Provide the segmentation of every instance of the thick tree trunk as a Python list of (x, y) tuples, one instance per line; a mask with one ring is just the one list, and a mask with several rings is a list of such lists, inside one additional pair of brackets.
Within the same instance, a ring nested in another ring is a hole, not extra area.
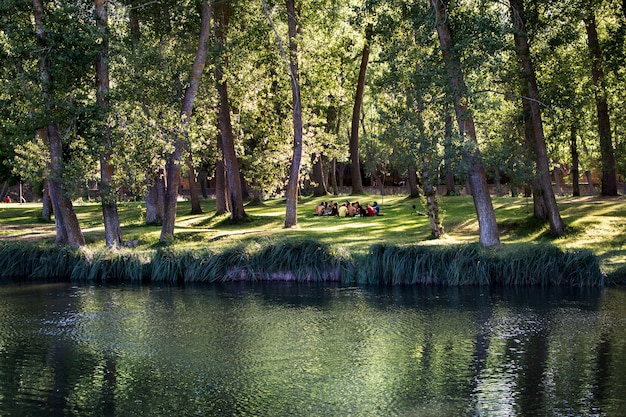
[(215, 40), (218, 53), (214, 72), (219, 101), (218, 122), (221, 135), (223, 156), (229, 194), (230, 216), (231, 220), (239, 220), (247, 217), (244, 208), (238, 161), (235, 150), (230, 111), (230, 107), (227, 83), (223, 76), (224, 72), (228, 64), (225, 55), (223, 51), (225, 47), (226, 39), (230, 16), (230, 6), (228, 2), (215, 2), (216, 11)]
[(370, 48), (369, 41), (369, 36), (367, 36), (362, 53), (356, 92), (353, 110), (349, 148), (350, 152), (351, 168), (352, 194), (363, 194), (363, 188), (360, 167), (359, 142), (359, 125), (364, 93), (367, 67), (368, 65)]
[(606, 196), (618, 196), (617, 187), (616, 166), (612, 141), (606, 88), (604, 81), (604, 72), (602, 66), (602, 53), (598, 39), (594, 12), (590, 12), (588, 17), (584, 19), (592, 62), (592, 74), (594, 85), (594, 90), (596, 105), (602, 162), (602, 178), (601, 195)]
[(523, 95), (528, 97), (528, 104), (530, 108), (530, 119), (533, 128), (534, 148), (538, 178), (537, 180), (542, 194), (550, 225), (550, 233), (555, 236), (562, 236), (565, 231), (565, 225), (561, 218), (556, 199), (553, 192), (545, 140), (539, 103), (539, 93), (535, 75), (531, 60), (527, 35), (525, 31), (524, 14), (522, 0), (510, 0), (512, 18), (516, 29), (514, 39), (525, 79), (524, 90), (528, 93)]
[(186, 133), (186, 128), (192, 113), (195, 97), (197, 93), (203, 71), (205, 66), (207, 51), (207, 46), (210, 34), (210, 29), (211, 9), (207, 0), (202, 1), (201, 16), (201, 27), (196, 55), (193, 63), (189, 81), (189, 85), (185, 92), (182, 103), (180, 115), (181, 115), (181, 122), (180, 131), (174, 134), (177, 136), (174, 142), (174, 151), (168, 158), (166, 164), (166, 184), (167, 188), (165, 198), (164, 220), (162, 226), (160, 241), (165, 242), (169, 241), (173, 239), (177, 203), (180, 180), (181, 165), (183, 160), (181, 155), (191, 152), (187, 148), (183, 138)]
[[(454, 195), (458, 192), (456, 190), (454, 172), (452, 168), (452, 163), (449, 156), (450, 152), (448, 148), (445, 153), (446, 155), (444, 158), (445, 170), (446, 192), (447, 196)], [(453, 123), (452, 116), (447, 112), (445, 120), (445, 147), (450, 148), (451, 147), (453, 132)]]
[(482, 156), (479, 149), (471, 110), (464, 104), (467, 100), (465, 83), (461, 68), (460, 58), (454, 52), (455, 45), (448, 23), (445, 5), (442, 0), (431, 0), (431, 4), (435, 13), (436, 23), (436, 28), (444, 61), (448, 75), (448, 80), (457, 120), (459, 133), (471, 142), (473, 149), (467, 152), (469, 183), (471, 187), (474, 204), (478, 219), (480, 239), (481, 244), (487, 247), (494, 246), (500, 243), (495, 214), (489, 193), (486, 176), (482, 162)]
[(161, 169), (156, 174), (146, 196), (146, 224), (155, 224), (162, 225), (165, 216), (164, 215), (165, 205), (164, 207), (166, 189), (163, 170)]
[[(100, 186), (100, 191), (105, 232), (105, 240), (107, 248), (118, 248), (122, 246), (122, 236), (117, 207), (115, 193), (111, 186), (114, 173), (114, 168), (111, 161), (113, 155), (111, 134), (108, 123), (104, 122), (101, 134), (101, 141), (103, 148), (100, 158), (101, 177)], [(108, 44), (108, 23), (107, 0), (95, 0), (95, 7), (96, 25), (101, 39), (96, 64), (96, 80), (97, 88), (96, 97), (98, 105), (105, 120), (109, 110), (109, 85)]]
[(580, 196), (579, 173), (579, 157), (577, 143), (577, 126), (576, 122), (572, 122), (571, 128), (570, 139), (570, 147), (572, 162), (572, 167), (571, 171), (573, 196)]
[[(54, 210), (56, 230), (56, 244), (68, 244), (75, 248), (85, 245), (85, 240), (74, 210), (72, 202), (63, 187), (61, 180), (63, 176), (63, 155), (59, 125), (55, 122), (50, 122), (47, 127), (36, 132), (45, 142), (49, 150), (48, 173), (48, 187)], [(43, 0), (33, 0), (33, 11), (37, 41), (42, 51), (48, 51), (47, 38), (44, 22), (44, 7)], [(49, 70), (49, 66), (45, 52), (39, 56), (39, 64), (44, 103), (50, 111), (53, 107), (53, 101), (51, 93), (51, 87), (52, 81)]]
[(297, 205), (299, 182), (299, 174), (302, 154), (303, 138), (302, 107), (299, 82), (299, 67), (297, 55), (298, 48), (297, 44), (299, 9), (296, 13), (295, 0), (287, 0), (288, 27), (289, 41), (289, 62), (292, 92), (293, 110), (294, 143), (293, 154), (290, 168), (288, 185), (286, 191), (286, 204), (285, 227), (288, 228), (297, 225)]
[(68, 244), (73, 247), (80, 247), (85, 245), (85, 240), (71, 201), (63, 187), (61, 181), (63, 173), (63, 157), (60, 133), (58, 125), (53, 121), (48, 127), (46, 137), (50, 153), (51, 161), (48, 166), (49, 173), (48, 182), (50, 194), (53, 204), (57, 233), (56, 244)]

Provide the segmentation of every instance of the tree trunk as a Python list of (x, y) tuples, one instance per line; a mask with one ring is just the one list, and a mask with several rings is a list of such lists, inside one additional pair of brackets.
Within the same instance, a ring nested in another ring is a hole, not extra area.
[(230, 216), (231, 220), (240, 220), (246, 217), (244, 209), (242, 192), (238, 161), (236, 155), (230, 113), (230, 108), (227, 83), (223, 76), (224, 72), (228, 65), (224, 51), (230, 16), (230, 4), (227, 2), (214, 2), (216, 8), (215, 41), (217, 53), (214, 73), (219, 100), (218, 120), (220, 133), (221, 133), (223, 157), (227, 181), (227, 185), (229, 194)]
[[(367, 68), (369, 59), (370, 45), (369, 34), (366, 38), (362, 53), (354, 104), (352, 118), (351, 130), (349, 148), (350, 152), (351, 168), (352, 194), (363, 194), (363, 188), (360, 167), (359, 144), (359, 126), (360, 116), (363, 100)], [(372, 30), (368, 27), (368, 33)]]
[(561, 182), (561, 173), (562, 175), (561, 169), (557, 167), (553, 169), (553, 173), (556, 192), (557, 195), (562, 196), (563, 196), (563, 194)]
[(328, 192), (326, 185), (326, 181), (324, 177), (324, 173), (323, 160), (322, 155), (315, 154), (314, 153), (312, 157), (313, 161), (313, 180), (316, 184), (313, 191), (313, 195), (318, 197), (323, 196), (327, 196)]
[(51, 221), (53, 212), (52, 203), (49, 192), (47, 179), (43, 181), (42, 197), (42, 213), (41, 217), (43, 221), (49, 222)]
[(300, 166), (301, 162), (303, 142), (302, 107), (299, 82), (299, 67), (297, 55), (298, 47), (296, 42), (298, 33), (297, 21), (300, 13), (296, 14), (295, 0), (287, 0), (288, 27), (289, 41), (289, 63), (292, 92), (293, 110), (294, 143), (293, 154), (290, 169), (289, 179), (286, 191), (286, 204), (285, 227), (288, 228), (297, 225), (297, 204)]
[(446, 150), (444, 159), (445, 169), (446, 191), (446, 196), (454, 195), (458, 192), (456, 190), (454, 172), (452, 168), (452, 164), (451, 160), (449, 156), (450, 152), (449, 148), (451, 147), (453, 131), (453, 122), (451, 114), (447, 111), (445, 122), (445, 146)]
[(576, 122), (572, 122), (571, 128), (570, 139), (570, 147), (572, 162), (572, 167), (571, 171), (573, 196), (580, 196), (579, 173), (579, 157), (577, 145), (577, 126)]
[(228, 201), (227, 194), (226, 179), (224, 163), (222, 155), (223, 155), (221, 134), (218, 134), (217, 142), (218, 152), (215, 168), (216, 190), (216, 214), (221, 215), (227, 213), (229, 209), (227, 202)]
[(514, 39), (525, 80), (524, 89), (528, 94), (522, 94), (528, 98), (528, 105), (530, 109), (530, 120), (532, 124), (532, 130), (538, 178), (538, 184), (541, 190), (550, 225), (550, 233), (555, 236), (562, 236), (565, 231), (565, 225), (561, 218), (556, 199), (553, 192), (545, 140), (539, 103), (539, 93), (535, 75), (531, 60), (528, 39), (525, 31), (524, 14), (522, 0), (510, 0), (512, 18), (516, 29)]
[[(113, 156), (111, 132), (106, 120), (103, 124), (103, 132), (101, 132), (101, 141), (103, 148), (100, 158), (101, 178), (100, 187), (105, 233), (105, 240), (107, 248), (118, 248), (122, 246), (122, 236), (117, 207), (115, 193), (111, 186), (114, 173), (114, 168), (111, 161)], [(104, 119), (109, 112), (109, 77), (108, 52), (109, 46), (107, 0), (95, 0), (95, 6), (96, 26), (101, 37), (96, 64), (96, 78), (97, 90), (96, 95), (97, 103)]]
[(586, 169), (585, 174), (586, 178), (587, 178), (589, 194), (592, 196), (595, 196), (596, 194), (592, 179), (592, 175), (590, 171)]
[(594, 85), (594, 90), (596, 105), (602, 162), (602, 180), (601, 195), (606, 196), (618, 196), (617, 187), (616, 166), (612, 141), (606, 88), (604, 80), (604, 74), (602, 66), (602, 53), (598, 39), (594, 12), (592, 10), (587, 17), (583, 19), (585, 24), (592, 61), (592, 74)]
[(193, 108), (195, 97), (197, 93), (206, 60), (207, 48), (210, 32), (211, 9), (207, 0), (202, 1), (201, 16), (201, 27), (196, 55), (193, 63), (189, 81), (189, 85), (185, 92), (182, 103), (180, 115), (181, 115), (181, 122), (180, 131), (176, 133), (176, 138), (174, 142), (174, 152), (168, 157), (166, 165), (166, 187), (164, 218), (161, 232), (160, 241), (165, 242), (172, 240), (173, 238), (174, 229), (182, 160), (182, 155), (189, 152), (183, 139), (186, 134), (186, 130)]
[(445, 5), (442, 0), (431, 0), (431, 4), (435, 13), (436, 23), (436, 28), (445, 65), (448, 75), (448, 80), (457, 120), (459, 132), (461, 136), (470, 140), (473, 148), (467, 155), (469, 182), (471, 189), (479, 226), (480, 241), (482, 245), (487, 247), (494, 246), (500, 243), (495, 214), (489, 193), (486, 176), (482, 162), (482, 156), (479, 149), (471, 110), (464, 105), (467, 100), (466, 89), (459, 56), (454, 51), (455, 46), (450, 28), (449, 29)]
[(61, 140), (59, 128), (56, 122), (52, 122), (48, 126), (46, 137), (50, 153), (51, 161), (48, 166), (49, 173), (48, 182), (50, 194), (52, 200), (57, 232), (56, 244), (68, 244), (75, 248), (80, 247), (85, 245), (85, 240), (71, 201), (63, 187), (61, 180), (63, 173), (63, 156)]
[(338, 191), (337, 172), (337, 159), (336, 157), (332, 159), (330, 173), (330, 178), (331, 186), (333, 191), (333, 195), (338, 195)]
[(163, 171), (161, 168), (154, 177), (153, 182), (149, 188), (146, 198), (146, 224), (155, 224), (162, 225), (164, 218), (164, 210), (165, 194), (166, 190)]
[(198, 190), (196, 186), (196, 177), (191, 152), (188, 152), (187, 159), (186, 161), (189, 173), (188, 177), (189, 179), (190, 194), (191, 210), (191, 214), (201, 214), (202, 212), (200, 203), (200, 199)]
[(408, 168), (408, 173), (407, 178), (409, 186), (409, 198), (416, 198), (420, 196), (420, 192), (418, 186), (418, 179), (417, 172), (412, 162)]
[(423, 163), (421, 172), (422, 180), (424, 187), (424, 192), (426, 200), (427, 212), (431, 228), (431, 236), (436, 239), (442, 237), (444, 233), (444, 229), (440, 214), (440, 211), (438, 205), (436, 189), (432, 184), (432, 180), (429, 176), (429, 172), (425, 163)]
[[(53, 206), (55, 216), (56, 234), (55, 243), (60, 244), (67, 244), (76, 248), (85, 245), (85, 240), (73, 208), (73, 204), (63, 187), (61, 180), (64, 172), (61, 138), (58, 124), (53, 121), (48, 124), (47, 128), (41, 129), (36, 133), (45, 141), (49, 150), (48, 173), (48, 187)], [(44, 7), (43, 0), (33, 0), (33, 11), (37, 41), (42, 51), (48, 51), (47, 36), (44, 21)], [(51, 93), (52, 81), (49, 70), (49, 66), (45, 52), (39, 56), (39, 65), (44, 102), (48, 110), (53, 110), (53, 101)]]

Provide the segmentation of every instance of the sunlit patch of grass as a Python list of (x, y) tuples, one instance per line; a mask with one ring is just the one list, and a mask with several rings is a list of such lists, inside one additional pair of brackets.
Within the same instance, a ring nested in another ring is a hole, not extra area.
[[(440, 197), (440, 204), (443, 214), (446, 236), (435, 240), (431, 238), (428, 218), (416, 214), (412, 206), (424, 212), (420, 199), (408, 199), (402, 196), (344, 196), (301, 197), (298, 209), (298, 226), (284, 229), (285, 199), (266, 200), (260, 206), (246, 206), (247, 219), (236, 223), (230, 222), (228, 214), (215, 216), (215, 200), (201, 200), (203, 214), (190, 214), (190, 204), (187, 200), (178, 202), (175, 236), (169, 247), (176, 251), (230, 251), (241, 245), (255, 245), (259, 239), (270, 239), (276, 244), (285, 241), (310, 239), (356, 258), (366, 256), (373, 244), (401, 246), (418, 244), (422, 246), (473, 244), (478, 243), (478, 225), (472, 199), (468, 196)], [(526, 245), (537, 242), (548, 242), (561, 249), (569, 251), (590, 250), (601, 259), (603, 269), (610, 273), (623, 271), (626, 264), (626, 198), (558, 198), (562, 216), (568, 227), (566, 235), (559, 238), (550, 237), (548, 222), (532, 218), (532, 198), (493, 197), (493, 202), (503, 245)], [(54, 241), (54, 224), (40, 222), (41, 204), (23, 204), (0, 205), (0, 235), (3, 240), (45, 242)], [(124, 240), (138, 240), (138, 247), (130, 250), (137, 252), (149, 252), (164, 246), (159, 241), (161, 227), (157, 225), (145, 226), (145, 206), (139, 202), (129, 202), (118, 205)], [(370, 203), (375, 200), (383, 206), (381, 217), (356, 219), (319, 217), (314, 215), (315, 204), (331, 200), (342, 203), (346, 200)], [(96, 251), (104, 247), (104, 231), (101, 206), (95, 202), (76, 204), (76, 211), (90, 249)]]

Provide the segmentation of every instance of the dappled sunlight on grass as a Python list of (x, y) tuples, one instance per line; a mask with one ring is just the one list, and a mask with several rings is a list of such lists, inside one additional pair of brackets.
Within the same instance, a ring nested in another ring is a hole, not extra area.
[[(284, 229), (285, 199), (266, 200), (260, 205), (245, 206), (247, 218), (238, 222), (231, 222), (228, 214), (215, 215), (215, 200), (201, 200), (203, 214), (190, 214), (190, 204), (187, 200), (178, 202), (174, 247), (182, 249), (208, 249), (218, 250), (264, 239), (315, 239), (353, 253), (365, 254), (373, 243), (383, 243), (394, 245), (442, 245), (478, 242), (478, 224), (471, 196), (439, 197), (440, 207), (446, 235), (439, 239), (431, 239), (429, 218), (418, 215), (415, 211), (425, 211), (422, 201), (401, 196), (345, 196), (301, 197), (298, 208), (298, 226)], [(612, 270), (626, 267), (626, 198), (574, 197), (557, 198), (561, 214), (568, 227), (566, 235), (559, 238), (550, 237), (548, 222), (533, 218), (532, 198), (494, 197), (493, 202), (502, 243), (506, 245), (524, 244), (528, 242), (549, 242), (563, 249), (590, 249), (602, 259), (603, 267)], [(0, 237), (4, 240), (54, 241), (54, 223), (46, 223), (40, 220), (41, 204), (28, 203), (22, 205), (14, 203), (0, 206)], [(124, 240), (139, 240), (139, 248), (149, 249), (158, 244), (161, 227), (156, 225), (145, 226), (145, 206), (139, 202), (128, 202), (118, 205)], [(376, 201), (382, 206), (382, 216), (373, 218), (334, 218), (314, 216), (315, 207), (319, 202), (332, 200), (340, 204), (346, 201), (359, 201), (364, 204)], [(104, 246), (104, 231), (101, 206), (94, 202), (85, 202), (74, 206), (89, 246)]]

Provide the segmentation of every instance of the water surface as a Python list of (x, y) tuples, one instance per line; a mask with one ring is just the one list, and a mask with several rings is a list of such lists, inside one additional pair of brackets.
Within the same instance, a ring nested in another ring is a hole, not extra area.
[(626, 291), (616, 289), (593, 290), (454, 288), (350, 288), (279, 284), (228, 286), (166, 287), (99, 287), (64, 284), (5, 284), (0, 287), (0, 416), (9, 416), (421, 416), (626, 416)]

